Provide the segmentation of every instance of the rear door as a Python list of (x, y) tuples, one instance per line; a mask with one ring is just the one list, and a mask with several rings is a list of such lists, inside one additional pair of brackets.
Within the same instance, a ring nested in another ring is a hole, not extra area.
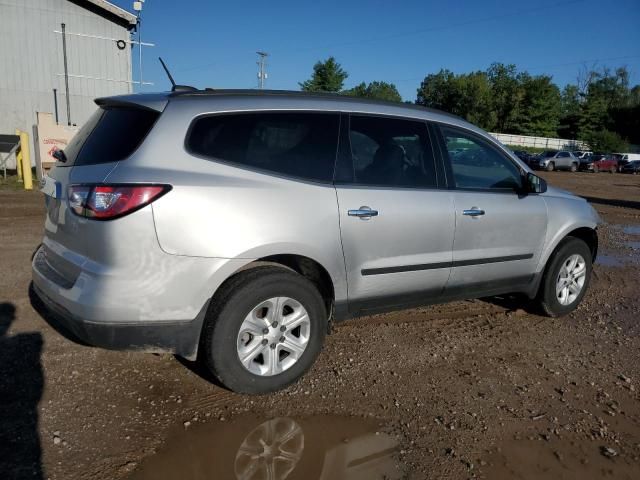
[(497, 146), (479, 135), (465, 129), (443, 125), (438, 129), (441, 133), (440, 142), (448, 168), (448, 174), (454, 194), (455, 224), (455, 237), (453, 245), (453, 267), (446, 294), (456, 295), (462, 293), (472, 296), (498, 289), (514, 287), (514, 291), (530, 282), (540, 256), (546, 233), (547, 217), (546, 205), (542, 197), (535, 194), (521, 195), (522, 177), (520, 167)]
[(454, 224), (452, 192), (439, 188), (442, 174), (438, 176), (432, 142), (425, 122), (376, 116), (352, 115), (342, 124), (339, 156), (336, 181), (342, 242), (348, 281), (349, 310), (354, 314), (383, 307), (403, 306), (422, 303), (442, 294), (450, 273)]

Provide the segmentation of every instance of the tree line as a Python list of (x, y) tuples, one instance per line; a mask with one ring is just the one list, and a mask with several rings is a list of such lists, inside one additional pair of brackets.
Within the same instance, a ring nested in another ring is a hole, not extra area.
[[(595, 151), (626, 151), (628, 143), (640, 144), (640, 85), (631, 86), (628, 71), (624, 66), (613, 70), (607, 68), (582, 70), (575, 83), (566, 85), (561, 91), (549, 75), (532, 75), (525, 71), (520, 71), (512, 64), (495, 63), (483, 71), (457, 74), (445, 69), (425, 77), (417, 91), (416, 104), (438, 109), (460, 116), (488, 131), (535, 136), (555, 137), (585, 140)], [(302, 91), (340, 93), (354, 96), (398, 102), (402, 99), (395, 85), (384, 81), (363, 82), (350, 89), (344, 89), (344, 82), (349, 75), (334, 58), (317, 62), (309, 79), (299, 83)]]

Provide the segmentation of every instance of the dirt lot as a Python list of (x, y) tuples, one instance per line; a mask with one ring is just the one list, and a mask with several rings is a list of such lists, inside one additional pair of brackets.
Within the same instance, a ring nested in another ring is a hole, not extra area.
[[(167, 355), (111, 352), (74, 344), (51, 328), (32, 308), (28, 295), (30, 255), (40, 241), (43, 227), (43, 201), (40, 194), (0, 188), (0, 478), (72, 479), (157, 478), (201, 479), (206, 478), (522, 478), (640, 478), (640, 177), (631, 175), (544, 173), (550, 183), (589, 198), (606, 223), (600, 228), (601, 262), (596, 265), (590, 291), (579, 309), (567, 318), (551, 319), (528, 313), (511, 300), (469, 301), (360, 319), (337, 325), (312, 371), (297, 384), (280, 393), (258, 397), (237, 396), (211, 384), (195, 366)], [(274, 470), (250, 465), (270, 437), (282, 439), (282, 455)]]

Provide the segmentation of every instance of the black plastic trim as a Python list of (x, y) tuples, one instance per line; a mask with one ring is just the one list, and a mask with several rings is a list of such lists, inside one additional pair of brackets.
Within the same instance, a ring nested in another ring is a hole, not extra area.
[(543, 272), (535, 273), (537, 274), (512, 277), (469, 285), (462, 285), (440, 289), (434, 289), (390, 296), (362, 299), (347, 302), (340, 302), (340, 305), (336, 304), (334, 312), (334, 321), (339, 322), (352, 318), (380, 313), (396, 311), (412, 308), (460, 300), (480, 298), (511, 293), (524, 293), (530, 298), (534, 298), (539, 286)]
[(151, 322), (138, 321), (120, 324), (91, 322), (78, 317), (46, 295), (33, 281), (30, 286), (36, 298), (30, 295), (34, 308), (45, 320), (62, 333), (71, 333), (74, 340), (98, 347), (115, 350), (139, 351), (172, 353), (191, 360), (196, 360), (201, 331), (210, 301), (206, 302), (195, 319), (183, 321)]
[(426, 264), (419, 264), (366, 269), (361, 270), (361, 274), (364, 276), (385, 274), (426, 270), (457, 267), (495, 263), (499, 263), (511, 261), (525, 260), (533, 258), (533, 253), (528, 254), (524, 254), (478, 259), (454, 261), (450, 262), (442, 262)]

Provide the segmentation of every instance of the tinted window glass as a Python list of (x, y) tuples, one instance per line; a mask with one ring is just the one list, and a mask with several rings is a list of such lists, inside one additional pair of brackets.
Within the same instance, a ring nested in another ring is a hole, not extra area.
[(57, 164), (66, 166), (75, 165), (90, 165), (124, 160), (132, 154), (142, 142), (161, 113), (144, 109), (128, 108), (113, 108), (109, 109), (99, 108), (76, 134), (64, 150), (68, 162)]
[(353, 166), (353, 182), (359, 184), (404, 187), (436, 187), (436, 180), (434, 158), (425, 122), (366, 116), (351, 116), (349, 133)]
[(570, 157), (570, 154), (567, 152), (561, 152), (558, 154), (558, 158), (565, 158)]
[(338, 139), (339, 118), (338, 114), (308, 113), (253, 113), (249, 114), (218, 115), (199, 118), (195, 121), (187, 141), (188, 148), (194, 153), (213, 159), (239, 164), (243, 166), (270, 171), (307, 179), (327, 182), (332, 180)]
[(522, 182), (519, 168), (511, 161), (486, 142), (472, 135), (456, 129), (446, 127), (442, 129), (451, 164), (456, 187), (460, 188), (483, 189), (511, 189), (520, 188)]

